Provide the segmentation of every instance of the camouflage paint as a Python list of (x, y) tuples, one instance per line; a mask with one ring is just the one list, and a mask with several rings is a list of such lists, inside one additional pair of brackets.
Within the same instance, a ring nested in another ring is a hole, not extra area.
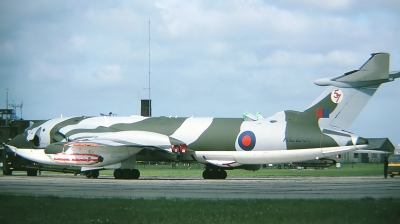
[(293, 111), (289, 110), (285, 111), (286, 119), (287, 123), (285, 137), (284, 141), (287, 145), (287, 149), (304, 149), (308, 148), (329, 147), (339, 146), (334, 139), (322, 133), (318, 123), (318, 119), (325, 119), (323, 118), (317, 118), (317, 108), (324, 108), (328, 109), (332, 112), (338, 105), (331, 101), (331, 96), (327, 95), (325, 98), (313, 106), (303, 112)]
[[(329, 86), (314, 102), (311, 107), (302, 112), (288, 110), (276, 114), (276, 118), (259, 118), (255, 116), (248, 116), (254, 121), (244, 121), (238, 118), (194, 118), (169, 118), (163, 117), (149, 118), (136, 116), (126, 117), (97, 117), (85, 119), (81, 118), (57, 118), (49, 121), (28, 134), (27, 140), (31, 140), (35, 137), (41, 137), (40, 147), (45, 147), (50, 143), (59, 146), (63, 143), (55, 143), (69, 136), (84, 137), (73, 142), (79, 146), (86, 143), (103, 145), (89, 145), (85, 146), (108, 161), (118, 163), (124, 162), (128, 157), (139, 153), (151, 160), (156, 160), (165, 154), (171, 154), (172, 159), (194, 159), (201, 162), (227, 168), (234, 166), (254, 165), (275, 162), (285, 162), (310, 159), (355, 150), (366, 146), (367, 141), (342, 129), (350, 124), (368, 101), (381, 83), (389, 82), (400, 77), (400, 72), (388, 74), (389, 64), (389, 55), (385, 53), (373, 54), (374, 55), (360, 69), (332, 78), (326, 78), (315, 81), (316, 85)], [(10, 147), (17, 153), (24, 156), (44, 161), (50, 160), (43, 149), (35, 150), (21, 148), (17, 150)], [(183, 143), (188, 144), (190, 150), (186, 153), (173, 153), (170, 146), (176, 142), (185, 147)], [(363, 147), (347, 147), (342, 145), (356, 142)], [(241, 149), (252, 151), (239, 151), (235, 146), (239, 140), (242, 144)], [(47, 151), (58, 151), (57, 147), (49, 147)], [(131, 157), (130, 161), (133, 168), (135, 163), (135, 157)], [(102, 163), (95, 166), (101, 167)], [(136, 149), (128, 152), (132, 148)], [(291, 151), (282, 149), (292, 149)]]
[(208, 129), (202, 134), (200, 136), (196, 141), (189, 145), (189, 149), (197, 151), (235, 151), (235, 142), (240, 130), (240, 126), (244, 119), (234, 118), (214, 118), (212, 123)]
[(51, 139), (51, 143), (59, 142), (65, 139), (65, 136), (60, 133), (59, 132), (60, 128), (64, 127), (68, 125), (72, 125), (76, 124), (85, 119), (87, 118), (85, 117), (73, 117), (71, 118), (59, 123), (52, 128), (50, 132)]
[(110, 128), (121, 131), (134, 130), (136, 130), (152, 132), (158, 133), (170, 136), (171, 135), (179, 128), (186, 119), (187, 118), (179, 118), (157, 117), (151, 117), (153, 118), (148, 118), (138, 122), (127, 124), (117, 124), (110, 126)]

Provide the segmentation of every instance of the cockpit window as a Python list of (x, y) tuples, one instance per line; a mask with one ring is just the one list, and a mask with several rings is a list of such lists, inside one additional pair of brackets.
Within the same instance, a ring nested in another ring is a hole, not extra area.
[(39, 126), (45, 122), (46, 121), (30, 121), (29, 123), (29, 127), (27, 127), (24, 131), (25, 135), (28, 135), (31, 130)]

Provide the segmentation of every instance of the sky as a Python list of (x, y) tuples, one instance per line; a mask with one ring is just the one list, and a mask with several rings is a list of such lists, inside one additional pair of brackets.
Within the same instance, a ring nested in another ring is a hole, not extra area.
[[(0, 108), (6, 108), (7, 90), (9, 104), (23, 104), (21, 116), (25, 119), (48, 119), (63, 116), (90, 116), (111, 112), (121, 117), (140, 113), (140, 99), (148, 99), (150, 90), (153, 116), (242, 117), (243, 112), (261, 113), (265, 118), (283, 110), (304, 111), (324, 89), (312, 83), (316, 79), (336, 76), (359, 68), (369, 58), (371, 53), (386, 52), (391, 54), (391, 71), (400, 71), (400, 2), (396, 0), (326, 0), (292, 0), (270, 1), (248, 0), (216, 1), (209, 0), (117, 1), (92, 0), (82, 1), (27, 1), (1, 0), (0, 8)], [(396, 147), (400, 142), (400, 80), (382, 85), (352, 125), (348, 130), (364, 137), (389, 137)], [(22, 109), (16, 108), (19, 117)]]

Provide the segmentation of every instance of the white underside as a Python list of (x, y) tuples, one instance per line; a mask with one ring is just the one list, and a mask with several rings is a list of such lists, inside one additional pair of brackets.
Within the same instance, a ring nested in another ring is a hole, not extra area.
[[(345, 146), (322, 148), (303, 149), (291, 150), (252, 151), (195, 151), (194, 155), (197, 161), (201, 163), (207, 163), (222, 167), (234, 167), (242, 165), (250, 165), (275, 163), (296, 162), (326, 157), (352, 151), (365, 149), (369, 145), (359, 145), (357, 146)], [(12, 146), (8, 146), (11, 150), (20, 156), (39, 163), (48, 164), (61, 164), (51, 159), (51, 156), (44, 153), (44, 149), (18, 149)], [(119, 163), (131, 157), (141, 150), (127, 149), (122, 155), (120, 148), (117, 152), (113, 150), (108, 150), (106, 154), (101, 154), (107, 162), (99, 163), (91, 165), (90, 167), (103, 167)]]
[[(92, 151), (93, 147), (79, 147), (79, 153), (84, 154), (93, 153), (103, 157), (104, 161), (99, 163), (79, 164), (73, 161), (69, 162), (61, 162), (52, 160), (56, 154), (45, 154), (44, 149), (26, 149), (13, 147), (8, 145), (8, 146), (13, 152), (22, 157), (32, 161), (44, 164), (53, 165), (60, 165), (83, 166), (98, 167), (102, 167), (115, 164), (124, 161), (138, 153), (142, 149), (131, 147), (107, 147), (100, 151), (96, 150), (97, 151)], [(75, 149), (75, 154), (77, 151)]]
[(44, 151), (44, 149), (21, 149), (8, 145), (7, 145), (13, 152), (22, 157), (39, 163), (48, 164), (52, 165), (53, 164), (58, 164), (49, 157), (51, 156), (46, 155)]
[(308, 160), (326, 157), (365, 148), (369, 145), (360, 145), (358, 146), (345, 146), (322, 148), (303, 149), (291, 150), (283, 150), (261, 151), (196, 151), (195, 156), (197, 161), (203, 163), (209, 163), (217, 166), (224, 167), (234, 167), (242, 165), (250, 165), (263, 164), (278, 163), (295, 162)]

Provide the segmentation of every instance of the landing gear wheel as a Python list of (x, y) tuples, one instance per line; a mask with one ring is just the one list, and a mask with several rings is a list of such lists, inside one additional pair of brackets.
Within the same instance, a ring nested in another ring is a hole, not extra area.
[(211, 179), (211, 171), (207, 169), (203, 171), (202, 176), (204, 179)]
[(121, 169), (117, 169), (115, 170), (114, 171), (114, 175), (115, 179), (122, 179), (122, 170)]
[(388, 175), (392, 178), (395, 176), (392, 174)]
[(4, 162), (3, 165), (3, 175), (6, 176), (11, 176), (12, 174), (12, 169), (8, 168), (8, 164)]
[(123, 169), (122, 172), (122, 179), (130, 179), (131, 174), (131, 170), (127, 169)]
[(204, 179), (226, 179), (227, 175), (227, 172), (225, 170), (221, 169), (222, 170), (213, 169), (211, 170), (208, 169), (204, 170), (202, 175)]
[(130, 179), (139, 179), (140, 175), (140, 171), (136, 169), (132, 169), (131, 171), (130, 169)]
[(12, 175), (12, 170), (10, 169), (6, 166), (4, 166), (3, 169), (3, 175), (10, 176)]
[(94, 178), (98, 178), (99, 174), (99, 170), (92, 170), (91, 172), (90, 170), (91, 177)]
[(33, 170), (29, 169), (28, 171), (27, 169), (27, 176), (37, 176), (37, 170)]
[(92, 178), (92, 176), (91, 171), (87, 171), (84, 173), (87, 178)]
[(226, 179), (227, 175), (227, 172), (224, 170), (221, 170), (217, 171), (217, 178), (215, 179)]
[(131, 169), (117, 169), (115, 170), (114, 171), (114, 175), (115, 179), (139, 179), (140, 175), (140, 174), (139, 170), (135, 169), (129, 170)]

